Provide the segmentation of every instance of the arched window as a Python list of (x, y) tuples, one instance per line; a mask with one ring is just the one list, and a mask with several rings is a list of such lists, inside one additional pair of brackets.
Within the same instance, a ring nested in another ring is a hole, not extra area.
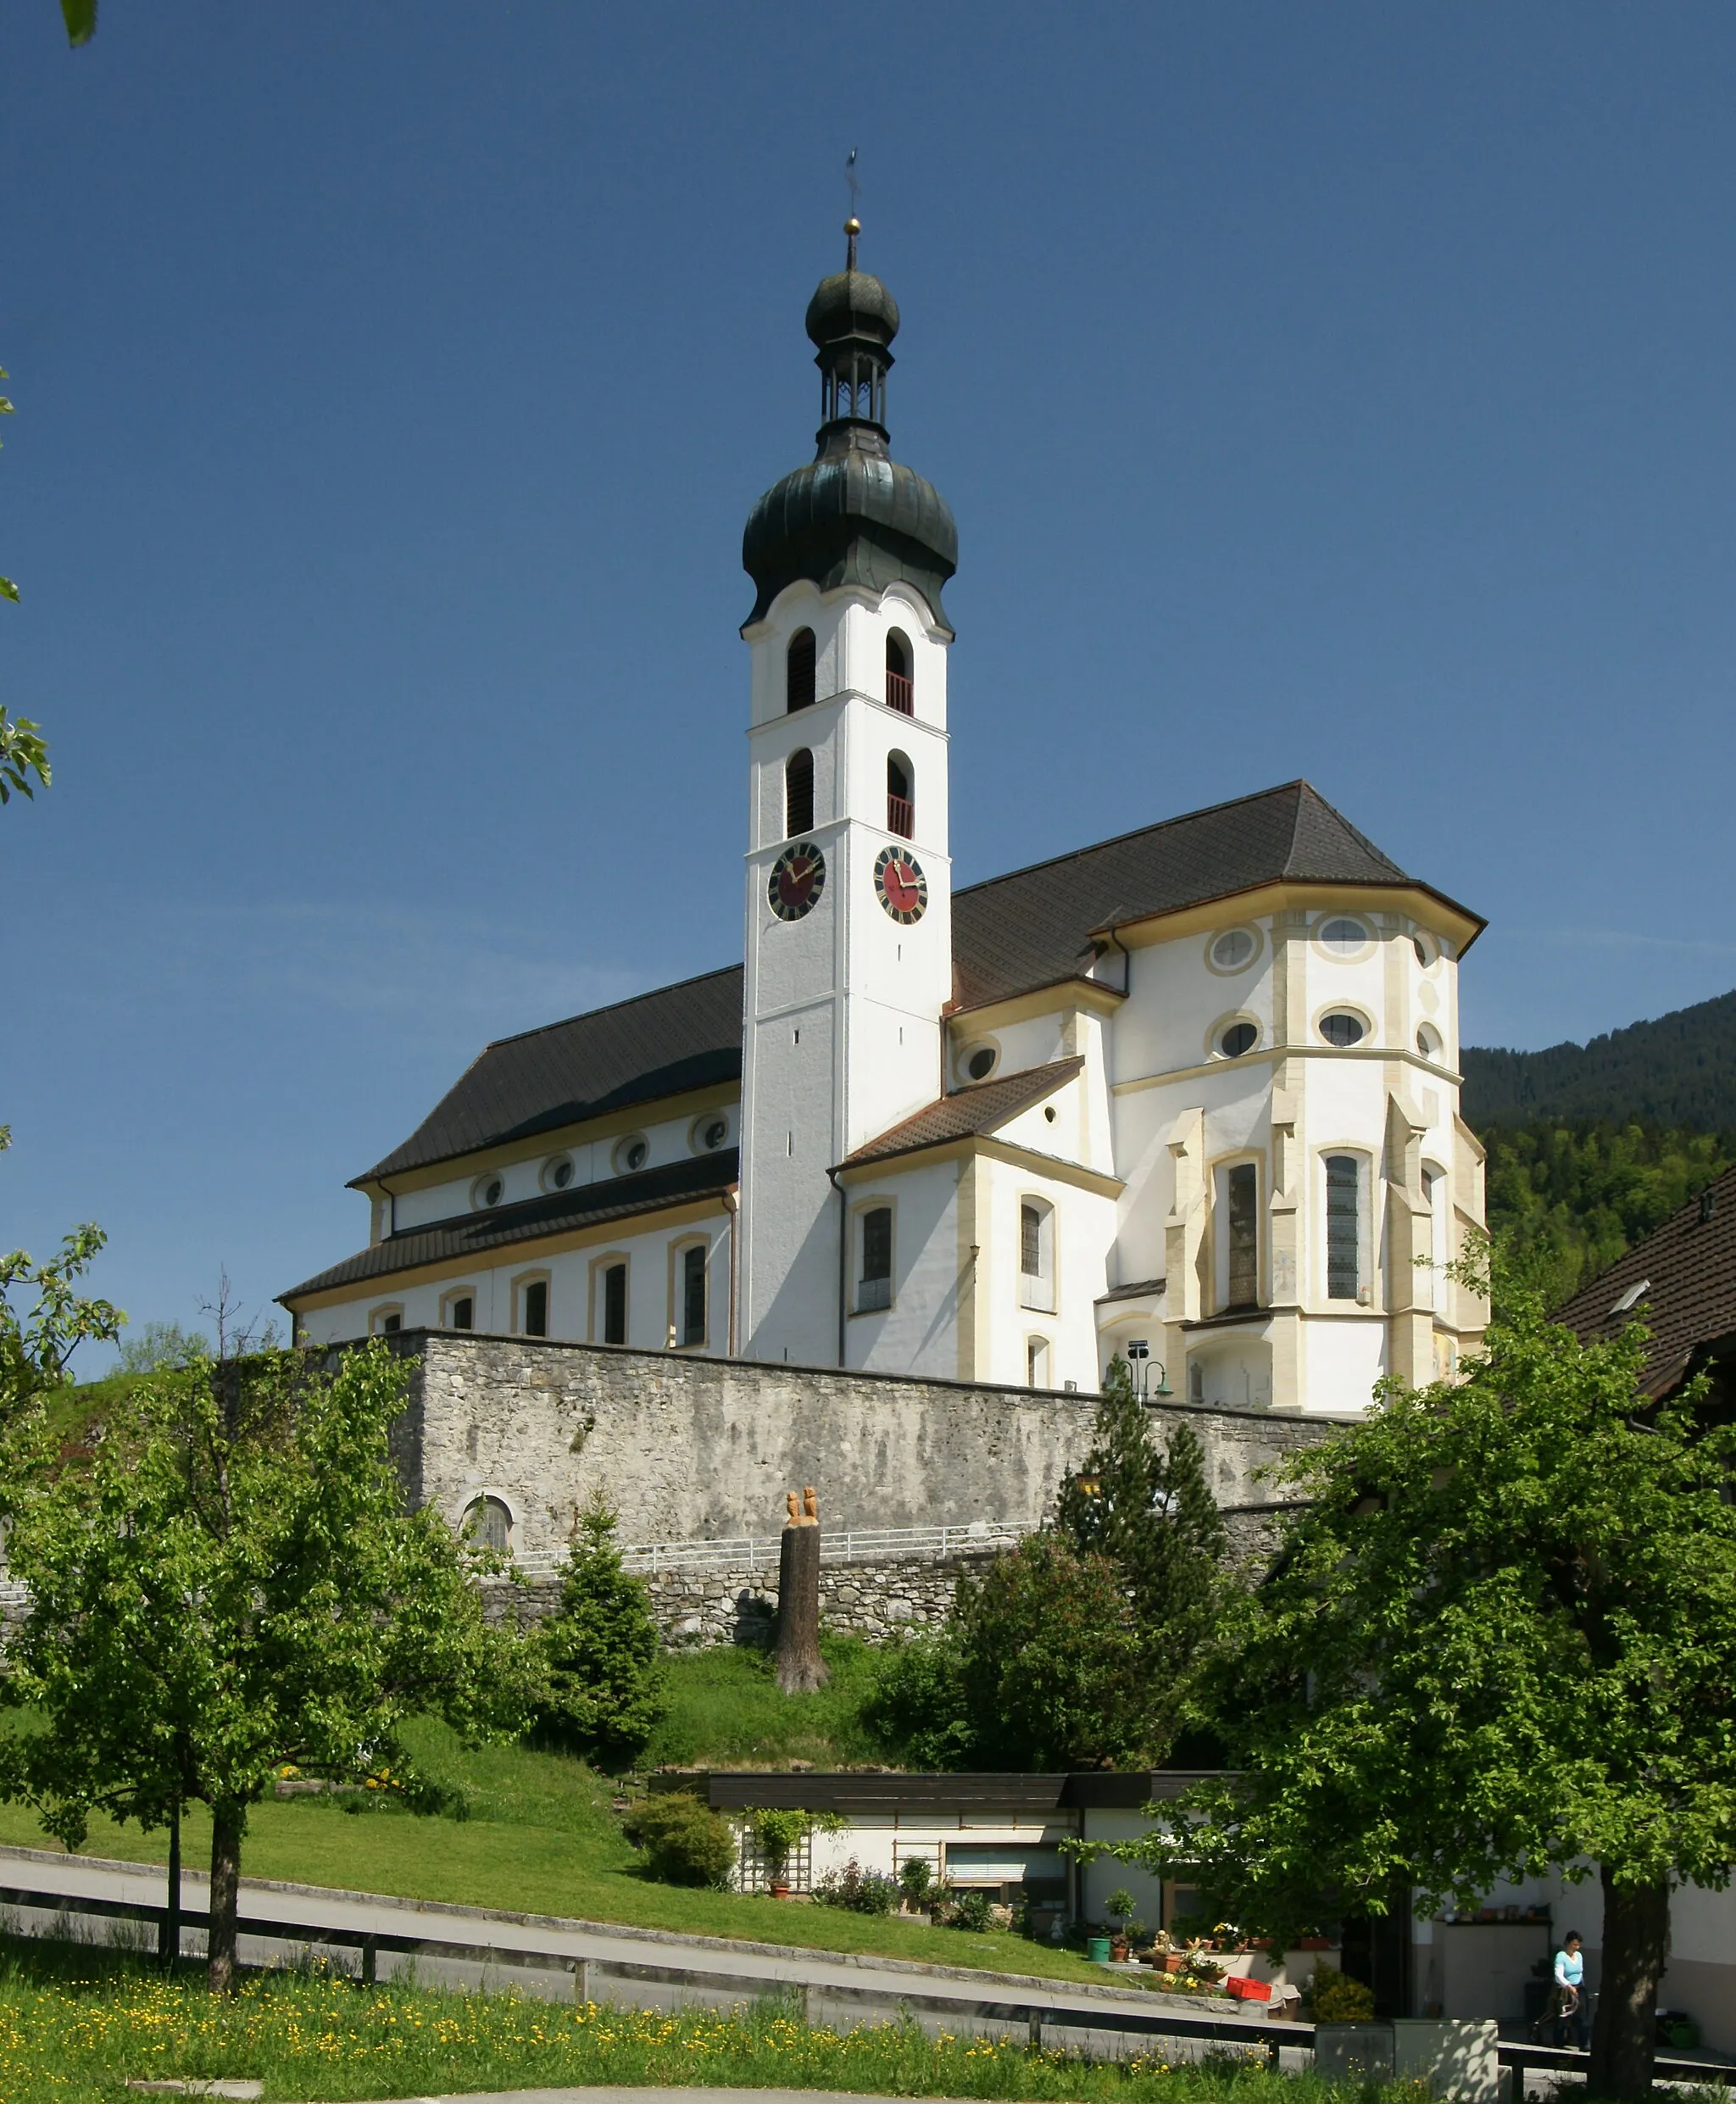
[(788, 646), (787, 660), (787, 709), (790, 713), (813, 704), (816, 697), (816, 642), (813, 630), (804, 627), (793, 637)]
[(915, 713), (911, 649), (907, 637), (899, 629), (889, 630), (886, 641), (886, 701), (889, 707), (908, 715)]
[(1020, 1218), (1020, 1305), (1026, 1309), (1052, 1312), (1055, 1310), (1054, 1229), (1054, 1208), (1036, 1197), (1021, 1200)]
[(477, 1545), (504, 1555), (509, 1550), (512, 1521), (509, 1510), (500, 1499), (485, 1495), (472, 1501), (464, 1514), (463, 1530)]
[(914, 836), (914, 771), (906, 756), (895, 752), (888, 756), (887, 765), (887, 827), (891, 833), (907, 839)]
[(1328, 1155), (1324, 1159), (1327, 1198), (1327, 1291), (1328, 1299), (1356, 1301), (1362, 1296), (1361, 1258), (1361, 1164), (1355, 1155)]
[(814, 824), (814, 760), (811, 749), (801, 749), (789, 755), (785, 770), (785, 838), (792, 838), (810, 832)]

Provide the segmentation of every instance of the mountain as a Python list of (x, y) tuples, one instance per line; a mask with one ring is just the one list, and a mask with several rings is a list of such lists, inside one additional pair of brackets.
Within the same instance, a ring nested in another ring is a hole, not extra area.
[(1593, 1038), (1584, 1045), (1566, 1043), (1534, 1052), (1466, 1047), (1462, 1052), (1461, 1115), (1480, 1136), (1549, 1120), (1575, 1125), (1601, 1122), (1736, 1134), (1736, 990), (1720, 997)]

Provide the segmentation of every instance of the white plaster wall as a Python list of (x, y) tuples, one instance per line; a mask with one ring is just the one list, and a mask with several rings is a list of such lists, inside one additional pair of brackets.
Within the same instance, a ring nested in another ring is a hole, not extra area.
[[(1272, 1025), (1271, 922), (1241, 920), (1228, 912), (1220, 927), (1136, 949), (1130, 953), (1127, 999), (1115, 1017), (1116, 1080), (1121, 1082), (1199, 1066), (1213, 1057), (1216, 1030), (1231, 1016), (1247, 1014), (1260, 1027), (1261, 1045), (1270, 1044)], [(1260, 948), (1249, 966), (1236, 974), (1219, 974), (1206, 962), (1210, 945), (1231, 927), (1246, 926), (1259, 932)]]
[[(850, 1315), (847, 1325), (847, 1363), (853, 1368), (955, 1378), (960, 1368), (957, 1324), (961, 1290), (967, 1282), (959, 1246), (959, 1164), (943, 1161), (887, 1171), (870, 1183), (852, 1183), (847, 1188), (853, 1218), (877, 1204), (889, 1203), (893, 1208), (893, 1305), (886, 1311)], [(860, 1266), (858, 1244), (853, 1231), (850, 1281), (852, 1303)]]
[(1303, 1406), (1311, 1414), (1359, 1416), (1369, 1408), (1375, 1384), (1386, 1370), (1386, 1323), (1377, 1314), (1329, 1318), (1310, 1317), (1302, 1323), (1300, 1351)]
[[(1071, 1380), (1084, 1393), (1095, 1389), (1099, 1376), (1095, 1311), (1115, 1229), (1114, 1201), (1066, 1182), (999, 1161), (985, 1160), (981, 1166), (976, 1294), (988, 1311), (989, 1364), (977, 1367), (978, 1378), (1021, 1386), (1028, 1380), (1027, 1339), (1039, 1335), (1049, 1342), (1049, 1387), (1060, 1390)], [(1021, 1304), (1020, 1205), (1027, 1195), (1044, 1200), (1054, 1208), (1055, 1311), (1052, 1313), (1025, 1309)]]

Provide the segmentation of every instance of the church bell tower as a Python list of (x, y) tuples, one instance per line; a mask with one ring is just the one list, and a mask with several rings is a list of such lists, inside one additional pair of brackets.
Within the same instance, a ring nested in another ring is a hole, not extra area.
[(738, 1333), (746, 1357), (816, 1366), (843, 1364), (850, 1223), (828, 1172), (849, 1154), (944, 1093), (943, 1013), (951, 994), (950, 871), (947, 817), (947, 623), (941, 592), (956, 569), (956, 527), (933, 486), (890, 457), (885, 403), (899, 312), (886, 287), (857, 268), (858, 222), (849, 220), (846, 270), (821, 281), (806, 311), (822, 386), (816, 455), (759, 499), (744, 529), (743, 562), (758, 593), (743, 633), (751, 657)]

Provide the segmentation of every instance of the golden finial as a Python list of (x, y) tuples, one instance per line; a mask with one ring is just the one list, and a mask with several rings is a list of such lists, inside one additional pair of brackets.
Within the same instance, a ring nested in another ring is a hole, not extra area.
[(853, 215), (845, 221), (843, 230), (847, 235), (853, 237), (859, 236), (861, 231), (860, 221)]

